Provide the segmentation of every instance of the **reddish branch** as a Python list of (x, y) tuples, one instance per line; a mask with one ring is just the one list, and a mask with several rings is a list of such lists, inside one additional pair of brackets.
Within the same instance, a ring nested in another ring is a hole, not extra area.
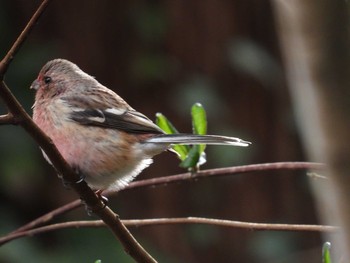
[(291, 170), (306, 170), (304, 169), (317, 170), (324, 169), (325, 165), (320, 163), (300, 162), (278, 162), (274, 163), (256, 164), (222, 168), (212, 169), (208, 170), (204, 170), (194, 174), (192, 173), (186, 173), (170, 176), (156, 178), (144, 180), (136, 181), (129, 184), (125, 189), (132, 189), (140, 187), (162, 185), (174, 183), (187, 180), (199, 179), (200, 178), (216, 176), (226, 176), (235, 174), (239, 174), (253, 172), (273, 170), (280, 170), (284, 169)]
[[(184, 218), (167, 218), (132, 220), (122, 220), (125, 226), (139, 227), (160, 225), (183, 224), (201, 224), (245, 229), (252, 230), (286, 231), (329, 232), (335, 232), (339, 230), (339, 227), (320, 225), (285, 224), (278, 224), (256, 223), (207, 218), (193, 217), (188, 217)], [(77, 221), (54, 224), (25, 231), (13, 233), (2, 238), (0, 238), (0, 244), (3, 244), (12, 240), (20, 238), (58, 230), (72, 228), (91, 227), (95, 228), (100, 227), (106, 227), (105, 223), (100, 220), (95, 221)]]
[[(244, 173), (261, 171), (278, 170), (300, 170), (298, 169), (306, 170), (321, 170), (325, 167), (323, 164), (306, 162), (279, 162), (277, 163), (272, 163), (248, 165), (215, 169), (204, 170), (195, 174), (187, 173), (144, 180), (136, 181), (131, 183), (125, 188), (121, 190), (121, 191), (150, 186), (154, 187), (184, 181), (192, 181), (194, 178), (199, 179), (209, 177), (234, 175)], [(76, 200), (52, 211), (15, 230), (11, 234), (31, 229), (49, 222), (57, 216), (68, 212), (81, 206), (81, 200)], [(113, 194), (116, 192), (104, 192), (104, 195), (108, 196)], [(325, 178), (319, 176), (315, 178)]]
[(41, 216), (17, 229), (11, 233), (10, 234), (10, 235), (16, 233), (22, 232), (27, 230), (32, 229), (39, 225), (42, 225), (54, 219), (56, 216), (61, 215), (68, 212), (73, 210), (82, 205), (81, 200), (79, 199), (58, 208), (42, 216)]
[(3, 78), (11, 62), (14, 58), (14, 57), (22, 46), (24, 42), (32, 30), (47, 7), (48, 3), (49, 4), (50, 0), (43, 0), (41, 4), (38, 8), (17, 39), (0, 63), (0, 77), (2, 81), (4, 79)]

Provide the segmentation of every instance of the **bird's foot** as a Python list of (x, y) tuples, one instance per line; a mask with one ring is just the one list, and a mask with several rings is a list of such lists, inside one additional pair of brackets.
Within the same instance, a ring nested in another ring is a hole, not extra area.
[(86, 204), (85, 200), (81, 199), (81, 202), (84, 204), (85, 208), (86, 211), (89, 216), (91, 216), (98, 211), (102, 210), (103, 209), (107, 206), (108, 200), (108, 198), (102, 195), (103, 190), (97, 190), (95, 193), (99, 199), (101, 201), (102, 205), (99, 205), (95, 207), (91, 207)]

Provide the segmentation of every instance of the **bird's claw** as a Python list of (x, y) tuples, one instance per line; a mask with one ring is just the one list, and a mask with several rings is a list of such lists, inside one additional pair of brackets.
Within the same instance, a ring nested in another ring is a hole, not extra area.
[(99, 211), (103, 209), (107, 206), (108, 200), (108, 198), (102, 195), (102, 190), (97, 190), (95, 193), (100, 201), (102, 202), (102, 206), (92, 208), (86, 204), (85, 200), (81, 199), (81, 201), (84, 205), (88, 215), (90, 216), (97, 211)]

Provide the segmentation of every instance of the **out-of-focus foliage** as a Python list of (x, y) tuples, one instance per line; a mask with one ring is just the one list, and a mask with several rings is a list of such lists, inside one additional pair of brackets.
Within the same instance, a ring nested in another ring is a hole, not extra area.
[[(202, 145), (195, 145), (191, 146), (185, 145), (174, 145), (172, 148), (178, 155), (181, 160), (180, 167), (189, 169), (191, 171), (197, 170), (201, 164), (202, 166), (206, 161), (205, 151), (206, 145), (204, 144)], [(205, 135), (207, 131), (207, 124), (206, 113), (204, 107), (200, 103), (196, 103), (191, 107), (192, 126), (193, 134), (201, 135)], [(174, 126), (163, 114), (157, 112), (156, 117), (156, 122), (159, 127), (163, 129), (166, 133), (170, 134), (174, 134), (178, 133), (177, 129)]]
[(331, 247), (331, 243), (329, 242), (325, 242), (323, 246), (322, 253), (322, 263), (332, 263), (330, 252)]
[[(161, 113), (157, 113), (156, 116), (156, 123), (165, 133), (170, 134), (174, 134), (179, 133), (172, 123), (162, 114)], [(184, 160), (188, 154), (190, 147), (187, 145), (174, 145), (173, 148), (175, 151), (179, 156), (180, 160)]]

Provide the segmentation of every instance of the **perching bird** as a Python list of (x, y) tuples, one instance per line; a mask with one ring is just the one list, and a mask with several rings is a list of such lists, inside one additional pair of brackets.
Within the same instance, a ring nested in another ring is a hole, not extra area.
[(31, 88), (36, 90), (35, 102), (33, 106), (33, 120), (52, 140), (63, 157), (71, 167), (83, 175), (87, 183), (94, 189), (109, 189), (116, 190), (125, 186), (137, 176), (141, 171), (152, 163), (152, 157), (168, 149), (174, 144), (211, 144), (241, 146), (248, 146), (249, 143), (238, 138), (210, 135), (176, 134), (170, 135), (166, 134), (148, 118), (128, 105), (123, 99), (111, 90), (101, 84), (94, 78), (81, 70), (78, 66), (71, 62), (63, 59), (56, 59), (46, 63), (41, 70), (36, 80), (32, 83)]

